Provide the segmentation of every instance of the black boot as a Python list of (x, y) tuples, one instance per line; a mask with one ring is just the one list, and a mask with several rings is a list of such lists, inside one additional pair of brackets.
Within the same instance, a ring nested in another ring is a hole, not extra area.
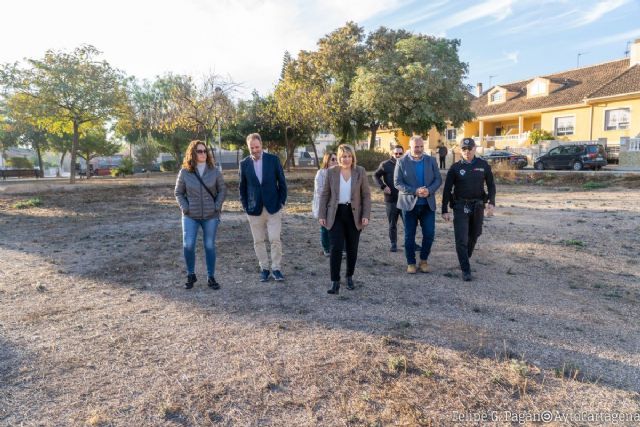
[(214, 276), (209, 276), (208, 279), (208, 287), (214, 290), (216, 290), (220, 289), (220, 286), (216, 281)]
[(347, 282), (346, 286), (348, 290), (354, 290), (355, 288), (353, 281), (351, 276), (349, 276), (346, 278)]
[(340, 282), (338, 281), (332, 281), (332, 288), (327, 291), (328, 294), (339, 294)]
[(187, 281), (185, 284), (185, 289), (191, 289), (193, 288), (193, 284), (197, 281), (196, 275), (194, 274), (188, 274), (187, 277)]

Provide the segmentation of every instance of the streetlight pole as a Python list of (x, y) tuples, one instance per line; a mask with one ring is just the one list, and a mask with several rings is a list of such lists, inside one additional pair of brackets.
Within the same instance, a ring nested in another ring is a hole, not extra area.
[(219, 153), (218, 160), (219, 158), (218, 165), (222, 171), (222, 158), (221, 135), (221, 122), (222, 120), (220, 112), (220, 98), (223, 92), (222, 87), (216, 86), (214, 90), (216, 97), (216, 104), (218, 115), (217, 119), (218, 137), (218, 142), (217, 140)]

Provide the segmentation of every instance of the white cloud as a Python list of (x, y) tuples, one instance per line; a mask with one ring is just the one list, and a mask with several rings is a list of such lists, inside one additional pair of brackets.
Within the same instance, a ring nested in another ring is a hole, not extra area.
[(511, 61), (513, 64), (517, 64), (518, 63), (519, 55), (519, 51), (514, 51), (512, 52), (506, 52), (505, 51), (504, 56), (507, 61)]
[(633, 41), (633, 39), (640, 37), (640, 28), (638, 28), (633, 30), (604, 37), (589, 41), (586, 42), (580, 45), (582, 47), (592, 47), (601, 46), (609, 44), (618, 43), (629, 41)]
[(496, 23), (503, 20), (512, 14), (512, 0), (488, 0), (483, 3), (468, 8), (452, 15), (442, 20), (440, 29), (443, 31), (457, 27), (470, 22), (482, 19), (493, 19)]
[(578, 18), (573, 22), (568, 25), (573, 28), (590, 24), (597, 21), (608, 13), (615, 10), (629, 2), (629, 0), (603, 0), (598, 2), (595, 6), (585, 11), (580, 11), (578, 14)]

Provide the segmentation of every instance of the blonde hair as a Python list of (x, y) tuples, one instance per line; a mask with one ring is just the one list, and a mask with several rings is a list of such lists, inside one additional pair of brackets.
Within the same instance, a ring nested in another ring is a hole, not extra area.
[(182, 164), (182, 168), (189, 170), (191, 173), (195, 172), (197, 165), (197, 155), (196, 150), (198, 145), (204, 145), (206, 152), (206, 163), (209, 167), (213, 168), (215, 164), (215, 159), (212, 154), (211, 151), (203, 141), (199, 140), (194, 140), (189, 143)]
[(348, 144), (340, 144), (342, 145), (338, 146), (337, 153), (338, 162), (340, 165), (341, 157), (346, 153), (351, 154), (352, 158), (351, 170), (352, 169), (354, 169), (357, 164), (357, 161), (354, 147)]
[(248, 144), (254, 139), (258, 140), (262, 145), (262, 141), (261, 137), (259, 133), (250, 133), (246, 138), (246, 143)]

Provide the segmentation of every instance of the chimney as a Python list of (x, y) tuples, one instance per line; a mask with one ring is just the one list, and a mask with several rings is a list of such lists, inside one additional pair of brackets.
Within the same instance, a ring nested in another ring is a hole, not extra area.
[(479, 97), (482, 95), (483, 91), (483, 86), (481, 82), (478, 82), (476, 86), (476, 96)]
[(636, 39), (630, 48), (630, 66), (633, 66), (637, 64), (640, 64), (640, 39)]

